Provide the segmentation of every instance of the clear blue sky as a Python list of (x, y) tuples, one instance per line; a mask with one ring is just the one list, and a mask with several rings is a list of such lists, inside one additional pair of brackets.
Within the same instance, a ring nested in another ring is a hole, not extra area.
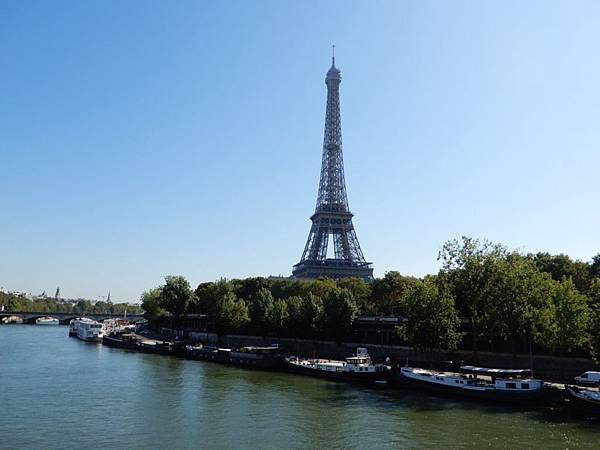
[(183, 274), (193, 284), (222, 277), (289, 274), (303, 250), (315, 204), (321, 158), (326, 88), (323, 80), (330, 63), (330, 44), (336, 43), (336, 59), (342, 72), (341, 99), (346, 182), (359, 240), (378, 277), (390, 269), (417, 276), (437, 271), (437, 251), (446, 240), (464, 235), (489, 239), (527, 252), (548, 251), (587, 260), (600, 251), (600, 3), (596, 1), (397, 1), (353, 2), (65, 1), (13, 1), (0, 2), (0, 286), (37, 293), (60, 286), (64, 296), (96, 298), (110, 290), (113, 300), (138, 300), (141, 291), (160, 284), (165, 274)]

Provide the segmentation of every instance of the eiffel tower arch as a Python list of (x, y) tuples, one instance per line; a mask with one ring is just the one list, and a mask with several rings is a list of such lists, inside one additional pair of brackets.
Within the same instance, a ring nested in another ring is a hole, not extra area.
[[(332, 278), (357, 277), (371, 282), (373, 278), (372, 264), (365, 261), (352, 221), (353, 214), (349, 211), (345, 182), (343, 160), (339, 92), (339, 86), (341, 82), (341, 71), (335, 67), (335, 55), (333, 55), (331, 67), (327, 73), (325, 81), (327, 88), (327, 100), (324, 139), (320, 181), (315, 212), (310, 218), (312, 224), (305, 247), (299, 262), (293, 266), (293, 278), (317, 278), (322, 276)], [(333, 258), (327, 258), (327, 252), (331, 236), (334, 252)]]

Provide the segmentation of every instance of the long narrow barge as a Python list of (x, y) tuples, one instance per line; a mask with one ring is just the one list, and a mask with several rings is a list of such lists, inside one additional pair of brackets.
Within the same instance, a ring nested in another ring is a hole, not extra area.
[(246, 368), (268, 370), (277, 370), (283, 367), (284, 357), (281, 353), (281, 349), (277, 346), (260, 347), (250, 346), (242, 347), (237, 349), (223, 348), (211, 345), (201, 345), (199, 346), (186, 346), (185, 351), (185, 356), (191, 359), (215, 362), (237, 366)]
[(532, 378), (531, 369), (494, 369), (471, 366), (462, 366), (459, 373), (433, 371), (406, 366), (404, 367), (396, 367), (392, 372), (392, 380), (399, 385), (436, 393), (440, 393), (467, 398), (505, 402), (536, 402), (541, 400), (544, 394), (544, 381)]
[(171, 342), (153, 339), (149, 339), (134, 333), (124, 332), (117, 332), (104, 336), (102, 340), (102, 344), (112, 347), (127, 349), (146, 353), (150, 353), (166, 355), (175, 355), (179, 353), (181, 346)]

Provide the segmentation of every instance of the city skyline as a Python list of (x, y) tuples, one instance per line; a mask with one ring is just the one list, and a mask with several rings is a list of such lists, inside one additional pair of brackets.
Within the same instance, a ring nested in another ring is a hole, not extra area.
[(132, 1), (122, 5), (60, 2), (5, 5), (0, 44), (1, 142), (0, 236), (0, 285), (7, 289), (37, 293), (61, 286), (62, 296), (94, 298), (110, 289), (115, 300), (136, 301), (142, 291), (161, 284), (163, 275), (182, 274), (193, 284), (220, 278), (288, 275), (306, 237), (307, 213), (313, 209), (321, 159), (325, 88), (322, 78), (332, 42), (345, 75), (342, 98), (348, 193), (362, 244), (379, 277), (391, 269), (415, 276), (438, 272), (437, 253), (444, 241), (465, 235), (492, 240), (526, 252), (549, 251), (589, 261), (600, 249), (597, 173), (600, 137), (600, 64), (595, 56), (600, 37), (599, 4), (589, 1), (569, 5), (559, 2), (500, 2), (487, 5), (382, 2), (376, 8), (359, 2), (331, 2), (323, 5), (247, 4), (239, 1), (217, 6), (185, 1), (175, 5)]

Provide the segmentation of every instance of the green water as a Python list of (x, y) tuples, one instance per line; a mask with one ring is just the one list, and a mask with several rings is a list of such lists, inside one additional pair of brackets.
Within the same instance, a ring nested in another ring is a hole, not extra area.
[(506, 408), (455, 401), (402, 391), (363, 388), (293, 375), (244, 370), (214, 364), (113, 349), (67, 337), (67, 327), (0, 326), (0, 449), (208, 449), (351, 448), (370, 449), (374, 448), (557, 449), (600, 448), (600, 421), (586, 421), (535, 411), (516, 411)]

